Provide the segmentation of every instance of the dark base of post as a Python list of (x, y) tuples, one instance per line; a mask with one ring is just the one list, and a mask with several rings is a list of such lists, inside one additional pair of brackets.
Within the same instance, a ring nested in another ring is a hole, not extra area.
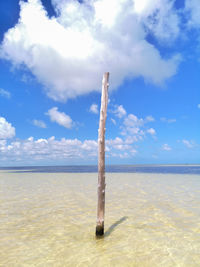
[(97, 227), (96, 225), (96, 236), (99, 237), (103, 236), (104, 234), (104, 226), (102, 226), (98, 225)]

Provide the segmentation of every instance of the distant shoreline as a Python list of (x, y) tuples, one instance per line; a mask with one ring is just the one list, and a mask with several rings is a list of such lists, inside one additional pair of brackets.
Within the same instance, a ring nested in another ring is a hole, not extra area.
[[(0, 166), (0, 171), (1, 169), (18, 168), (28, 168), (26, 169), (33, 168), (41, 168), (46, 167), (44, 168), (51, 167), (86, 167), (96, 167), (99, 165), (92, 165), (94, 164), (89, 165), (85, 164), (81, 165), (82, 164), (75, 164), (73, 165), (32, 165), (8, 166)], [(192, 164), (188, 164), (186, 163), (182, 164), (178, 164), (174, 163), (175, 164), (170, 164), (166, 163), (168, 164), (108, 164), (107, 166), (111, 167), (118, 166), (122, 166), (127, 167), (131, 166), (132, 167), (137, 167), (154, 166), (174, 166), (200, 166), (200, 163), (196, 164), (197, 163)]]

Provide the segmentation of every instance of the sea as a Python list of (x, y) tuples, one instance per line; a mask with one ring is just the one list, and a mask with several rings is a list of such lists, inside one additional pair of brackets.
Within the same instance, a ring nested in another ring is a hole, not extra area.
[(97, 198), (97, 183), (98, 177), (97, 166), (52, 166), (10, 167), (0, 168), (0, 266), (9, 267), (38, 266), (42, 267), (87, 266), (136, 266), (140, 267), (173, 266), (183, 267), (200, 266), (200, 165), (114, 165), (106, 167), (105, 232), (104, 237), (100, 238), (95, 237)]

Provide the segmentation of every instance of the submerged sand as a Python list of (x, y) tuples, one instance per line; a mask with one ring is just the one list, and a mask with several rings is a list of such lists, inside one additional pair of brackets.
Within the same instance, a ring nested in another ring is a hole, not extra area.
[(105, 227), (105, 238), (96, 240), (95, 235), (97, 174), (93, 173), (54, 173), (8, 173), (1, 171), (0, 177), (0, 266), (12, 267), (31, 266), (61, 266), (140, 266), (200, 266), (200, 175), (194, 175), (125, 173), (107, 173), (106, 178), (106, 204)]

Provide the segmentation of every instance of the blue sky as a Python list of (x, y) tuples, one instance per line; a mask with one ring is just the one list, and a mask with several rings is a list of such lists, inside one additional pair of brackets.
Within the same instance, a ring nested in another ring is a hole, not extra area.
[(198, 0), (109, 0), (80, 1), (64, 0), (30, 0), (26, 1), (9, 0), (0, 2), (0, 166), (45, 165), (97, 164), (97, 144), (102, 75), (106, 70), (110, 72), (109, 100), (106, 130), (106, 164), (199, 164), (200, 154), (200, 46), (200, 6)]

